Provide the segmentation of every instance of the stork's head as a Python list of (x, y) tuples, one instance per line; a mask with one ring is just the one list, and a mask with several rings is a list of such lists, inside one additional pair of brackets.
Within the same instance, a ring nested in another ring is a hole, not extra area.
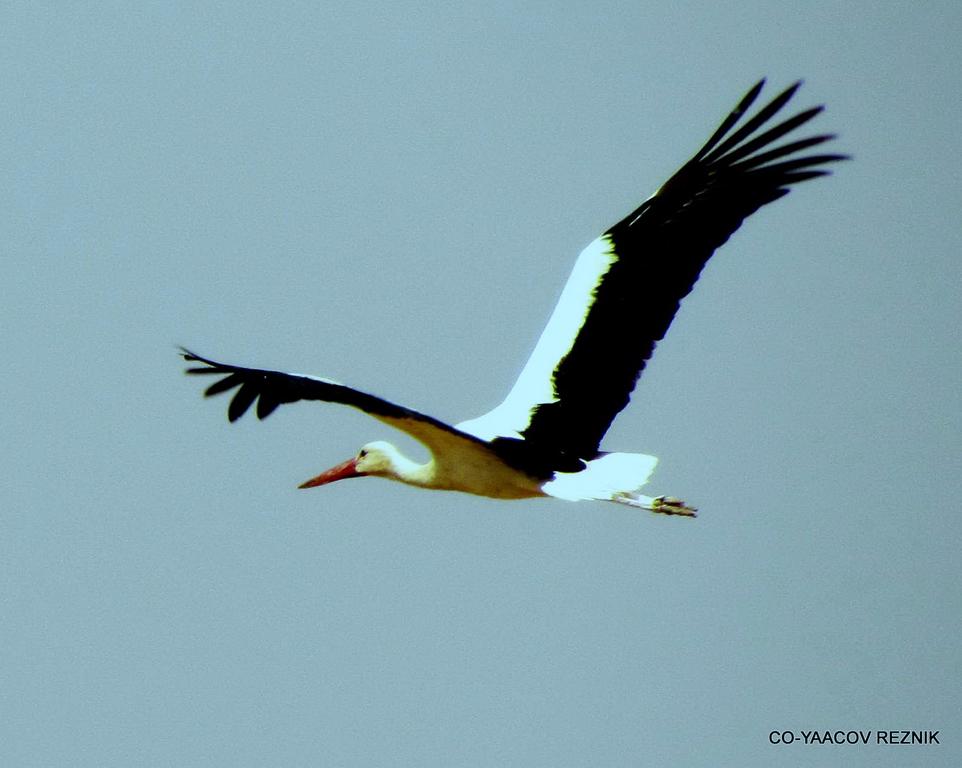
[(394, 457), (398, 453), (394, 446), (384, 441), (374, 441), (363, 446), (355, 456), (331, 468), (311, 479), (301, 484), (299, 488), (310, 488), (330, 483), (338, 480), (369, 475), (387, 477), (394, 477), (396, 474)]

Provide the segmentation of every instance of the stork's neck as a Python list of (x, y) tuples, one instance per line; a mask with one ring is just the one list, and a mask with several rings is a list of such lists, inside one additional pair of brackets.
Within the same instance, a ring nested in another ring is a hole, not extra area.
[(390, 454), (391, 464), (391, 471), (394, 479), (404, 483), (421, 487), (433, 487), (435, 478), (435, 464), (433, 459), (424, 464), (419, 464), (406, 456), (396, 449)]
[(359, 468), (361, 473), (379, 476), (416, 486), (440, 490), (458, 491), (495, 498), (527, 498), (545, 495), (541, 487), (543, 480), (508, 465), (494, 452), (482, 443), (466, 436), (462, 439), (451, 439), (441, 453), (434, 455), (426, 464), (419, 464), (403, 455), (392, 444), (381, 441), (370, 443), (361, 452)]
[(458, 491), (496, 498), (527, 498), (545, 495), (540, 487), (541, 481), (507, 465), (492, 452), (468, 440), (453, 442), (453, 450), (422, 464), (412, 461), (392, 446), (384, 451), (390, 460), (390, 470), (383, 475), (408, 484), (433, 489)]

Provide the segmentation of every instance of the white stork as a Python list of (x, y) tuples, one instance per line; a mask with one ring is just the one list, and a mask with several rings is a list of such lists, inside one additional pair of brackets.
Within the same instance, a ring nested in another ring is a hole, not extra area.
[(237, 388), (227, 411), (231, 423), (256, 403), (257, 418), (267, 418), (280, 404), (315, 399), (353, 406), (425, 444), (432, 458), (422, 465), (406, 457), (387, 441), (366, 443), (355, 456), (301, 484), (304, 489), (351, 477), (379, 476), (426, 488), (460, 491), (504, 500), (546, 496), (570, 500), (606, 500), (665, 514), (694, 516), (696, 510), (675, 498), (640, 494), (658, 460), (650, 455), (602, 452), (599, 445), (615, 416), (626, 406), (635, 383), (709, 257), (755, 210), (787, 194), (793, 184), (827, 174), (826, 165), (847, 158), (837, 154), (803, 154), (807, 150), (835, 137), (827, 133), (772, 145), (813, 118), (823, 107), (813, 107), (763, 130), (801, 85), (797, 82), (736, 128), (763, 88), (763, 79), (746, 94), (704, 146), (648, 200), (590, 244), (580, 255), (534, 351), (504, 401), (489, 413), (453, 426), (387, 400), (323, 378), (223, 364), (182, 349), (184, 359), (201, 365), (186, 369), (189, 374), (224, 376), (205, 390), (207, 397)]

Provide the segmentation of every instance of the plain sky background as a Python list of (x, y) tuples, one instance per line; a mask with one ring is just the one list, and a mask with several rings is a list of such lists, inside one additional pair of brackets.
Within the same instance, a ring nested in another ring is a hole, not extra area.
[[(4, 3), (0, 9), (0, 320), (2, 324), (0, 552), (0, 761), (3, 766), (946, 766), (962, 760), (962, 530), (961, 155), (962, 7), (957, 2), (485, 3)], [(178, 343), (227, 361), (330, 376), (454, 422), (496, 405), (522, 366), (581, 248), (642, 200), (695, 151), (759, 76), (770, 77), (766, 96), (805, 77), (795, 106), (828, 105), (812, 129), (840, 133), (834, 149), (855, 155), (830, 178), (808, 183), (757, 215), (713, 258), (605, 444), (608, 449), (653, 453), (662, 459), (648, 492), (675, 494), (701, 508), (698, 520), (666, 519), (605, 503), (501, 502), (362, 479), (308, 492), (294, 486), (376, 438), (396, 439), (388, 428), (345, 407), (304, 404), (228, 426), (225, 399), (206, 401), (174, 352)], [(939, 729), (943, 745), (930, 747), (771, 746), (770, 730)]]

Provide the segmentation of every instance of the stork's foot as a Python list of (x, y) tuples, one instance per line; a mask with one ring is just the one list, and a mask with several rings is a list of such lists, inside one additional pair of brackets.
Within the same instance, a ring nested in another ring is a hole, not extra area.
[(673, 497), (660, 496), (654, 498), (650, 508), (652, 512), (660, 514), (696, 517), (697, 509), (686, 505), (680, 499)]
[(642, 495), (636, 492), (621, 492), (613, 495), (609, 500), (647, 510), (657, 514), (691, 517), (696, 517), (697, 509), (687, 506), (683, 501), (674, 497), (660, 496), (654, 498)]

